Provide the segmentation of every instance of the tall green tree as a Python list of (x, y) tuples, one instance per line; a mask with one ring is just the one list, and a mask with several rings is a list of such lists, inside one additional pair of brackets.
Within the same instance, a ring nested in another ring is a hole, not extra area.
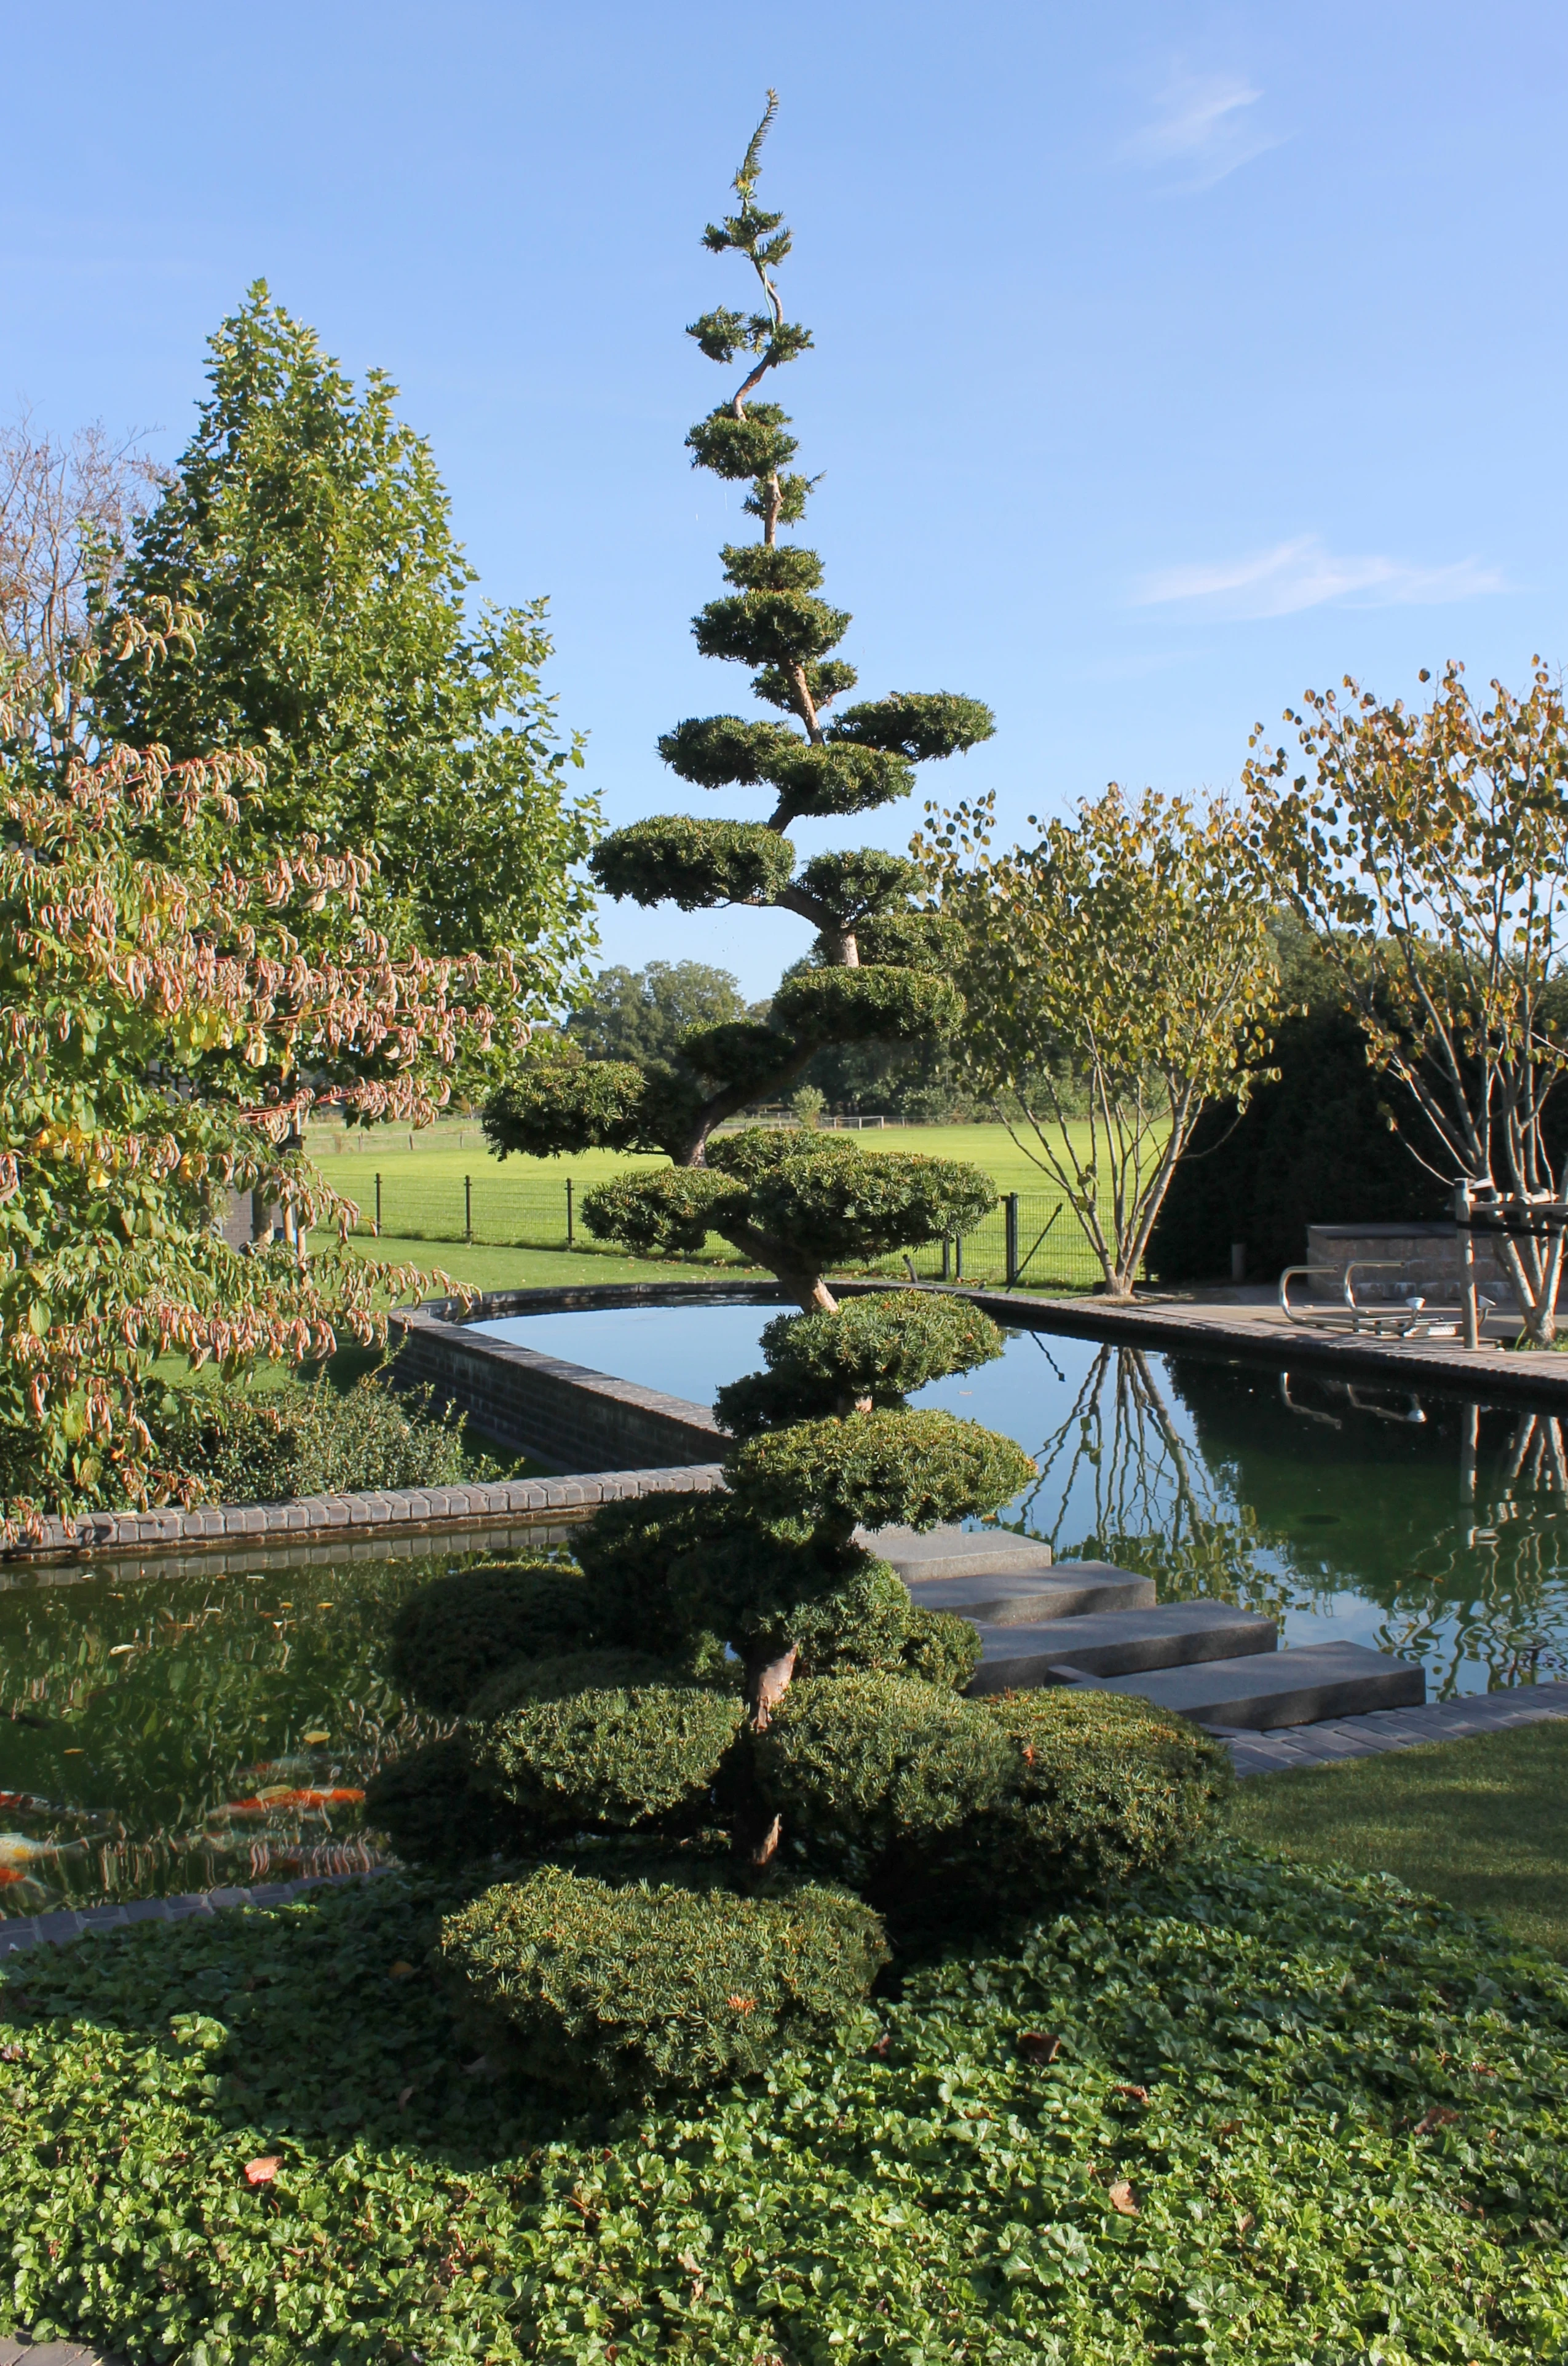
[(571, 969), (593, 941), (589, 891), (574, 871), (592, 845), (597, 805), (567, 783), (583, 759), (580, 738), (563, 743), (541, 676), (551, 651), (543, 600), (467, 612), (476, 574), (453, 535), (449, 499), (427, 443), (395, 415), (396, 386), (374, 369), (358, 390), (308, 327), (290, 316), (259, 281), (210, 342), (209, 393), (172, 483), (136, 527), (108, 623), (146, 618), (165, 603), (200, 617), (195, 638), (144, 674), (122, 670), (103, 690), (107, 731), (129, 745), (163, 744), (175, 760), (244, 748), (264, 757), (266, 785), (241, 808), (247, 861), (313, 836), (326, 851), (351, 849), (377, 862), (365, 908), (376, 924), (437, 955), (525, 950), (558, 971)]
[(757, 700), (789, 720), (726, 714), (685, 719), (659, 740), (659, 753), (680, 779), (702, 790), (757, 789), (773, 799), (764, 822), (660, 815), (609, 835), (590, 864), (606, 893), (649, 907), (668, 901), (688, 911), (734, 906), (788, 909), (816, 930), (817, 964), (781, 985), (766, 1018), (693, 1030), (674, 1062), (577, 1065), (569, 1059), (541, 1062), (493, 1099), (486, 1121), (497, 1148), (537, 1154), (597, 1145), (666, 1151), (678, 1165), (702, 1166), (712, 1129), (755, 1100), (778, 1098), (824, 1044), (924, 1039), (957, 1022), (960, 1006), (945, 975), (941, 928), (912, 908), (920, 874), (907, 860), (875, 848), (815, 855), (800, 864), (790, 828), (875, 810), (911, 793), (915, 764), (968, 749), (993, 733), (993, 716), (978, 700), (947, 693), (902, 693), (834, 710), (857, 682), (854, 668), (834, 654), (853, 620), (819, 595), (824, 569), (817, 553), (779, 536), (804, 516), (812, 481), (790, 468), (798, 447), (784, 411), (756, 395), (765, 379), (811, 347), (809, 330), (786, 319), (775, 276), (791, 248), (782, 216), (757, 204), (761, 151), (777, 108), (773, 95), (734, 182), (736, 209), (702, 234), (711, 254), (740, 256), (755, 276), (756, 309), (708, 311), (687, 331), (708, 360), (744, 374), (734, 390), (689, 433), (693, 465), (747, 489), (742, 507), (758, 522), (758, 538), (722, 549), (728, 592), (702, 608), (692, 627), (702, 654), (749, 667)]
[(695, 1030), (745, 1020), (749, 1010), (732, 973), (698, 962), (666, 963), (654, 960), (638, 972), (620, 964), (601, 970), (566, 1023), (569, 1037), (591, 1060), (671, 1061), (678, 1057), (681, 1040)]

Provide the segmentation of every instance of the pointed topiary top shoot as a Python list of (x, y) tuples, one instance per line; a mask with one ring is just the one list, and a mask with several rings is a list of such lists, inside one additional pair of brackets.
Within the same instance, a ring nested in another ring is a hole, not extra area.
[[(789, 721), (723, 715), (684, 720), (659, 740), (659, 753), (679, 778), (702, 790), (760, 790), (773, 802), (766, 821), (661, 815), (610, 834), (591, 859), (595, 879), (611, 896), (695, 910), (734, 905), (789, 909), (817, 930), (812, 965), (779, 987), (765, 1020), (734, 1022), (689, 1033), (675, 1064), (584, 1061), (575, 1047), (554, 1047), (492, 1098), (484, 1121), (497, 1150), (544, 1155), (599, 1146), (665, 1153), (699, 1177), (647, 1177), (590, 1195), (584, 1215), (591, 1229), (646, 1252), (692, 1247), (714, 1230), (785, 1279), (808, 1304), (832, 1304), (820, 1290), (821, 1264), (848, 1254), (876, 1256), (972, 1223), (991, 1196), (977, 1173), (943, 1162), (862, 1156), (845, 1144), (709, 1142), (713, 1129), (752, 1103), (777, 1098), (824, 1045), (919, 1039), (955, 1026), (962, 1007), (943, 972), (940, 922), (913, 908), (919, 875), (909, 861), (877, 848), (818, 854), (801, 864), (788, 831), (796, 824), (872, 811), (911, 793), (915, 764), (967, 749), (992, 735), (993, 716), (981, 702), (951, 693), (899, 693), (840, 708), (857, 677), (836, 655), (852, 618), (821, 596), (823, 566), (816, 552), (778, 536), (801, 520), (813, 482), (790, 468), (798, 448), (782, 409), (756, 396), (767, 377), (811, 347), (810, 331), (785, 319), (775, 276), (791, 244), (782, 216), (757, 205), (761, 151), (778, 106), (772, 93), (734, 183), (737, 208), (703, 233), (711, 253), (743, 256), (756, 276), (757, 310), (709, 311), (688, 330), (707, 358), (745, 374), (733, 394), (689, 431), (693, 465), (748, 487), (743, 506), (758, 523), (758, 539), (722, 548), (729, 593), (704, 606), (692, 627), (701, 652), (751, 667), (753, 692)], [(811, 1208), (829, 1199), (839, 1210), (829, 1241)]]

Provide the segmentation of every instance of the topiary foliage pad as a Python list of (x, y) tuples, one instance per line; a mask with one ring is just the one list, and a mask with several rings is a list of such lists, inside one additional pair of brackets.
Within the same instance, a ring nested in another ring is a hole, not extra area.
[(557, 1653), (584, 1648), (598, 1638), (595, 1607), (579, 1571), (570, 1565), (544, 1561), (455, 1571), (418, 1590), (402, 1605), (393, 1621), (387, 1670), (403, 1696), (441, 1715), (461, 1715), (484, 1682), (527, 1654)]
[(494, 1887), (442, 1925), (441, 1959), (497, 2032), (491, 2047), (530, 2075), (581, 2096), (632, 2098), (659, 2087), (703, 2088), (757, 2073), (790, 2041), (828, 2036), (852, 2018), (888, 1955), (879, 1918), (861, 1901), (832, 1889), (808, 1885), (781, 1898), (749, 1899), (722, 1891), (639, 1884), (620, 1887), (548, 1865), (522, 1883)]

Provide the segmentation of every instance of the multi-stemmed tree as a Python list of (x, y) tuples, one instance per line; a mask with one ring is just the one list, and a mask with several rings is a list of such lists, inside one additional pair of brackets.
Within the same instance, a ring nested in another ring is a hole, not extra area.
[[(689, 432), (693, 464), (749, 488), (743, 506), (759, 524), (758, 539), (722, 549), (729, 592), (706, 605), (693, 625), (702, 653), (751, 666), (754, 693), (790, 721), (727, 715), (684, 720), (659, 741), (660, 753), (678, 777), (702, 789), (765, 789), (775, 802), (765, 822), (662, 815), (610, 834), (592, 857), (593, 874), (611, 896), (692, 910), (738, 906), (788, 909), (817, 930), (812, 964), (778, 987), (765, 1020), (739, 1020), (689, 1031), (675, 1062), (585, 1061), (573, 1044), (551, 1046), (490, 1100), (485, 1125), (498, 1153), (550, 1154), (598, 1146), (666, 1153), (678, 1167), (726, 1173), (722, 1185), (667, 1175), (590, 1195), (584, 1211), (590, 1229), (645, 1249), (688, 1246), (713, 1229), (783, 1275), (768, 1224), (751, 1222), (745, 1175), (759, 1154), (709, 1155), (712, 1131), (749, 1105), (778, 1097), (824, 1045), (921, 1039), (953, 1027), (962, 1008), (942, 969), (942, 924), (913, 908), (921, 875), (908, 860), (876, 848), (822, 853), (799, 865), (790, 828), (875, 810), (911, 793), (915, 764), (964, 750), (991, 736), (994, 718), (980, 702), (957, 694), (898, 693), (827, 714), (857, 682), (854, 669), (834, 655), (852, 619), (819, 595), (823, 565), (815, 552), (778, 536), (803, 517), (812, 483), (790, 468), (797, 447), (782, 409), (755, 397), (767, 377), (811, 346), (810, 332), (785, 318), (775, 276), (791, 243), (781, 216), (756, 204), (761, 149), (777, 110), (773, 94), (734, 180), (737, 209), (703, 233), (711, 253), (744, 256), (756, 276), (759, 306), (749, 313), (722, 308), (701, 316), (688, 331), (710, 360), (745, 372), (737, 389)], [(891, 1249), (931, 1234), (935, 1171), (879, 1159), (879, 1243)], [(843, 1154), (822, 1171), (833, 1194), (853, 1196)], [(947, 1181), (960, 1196), (974, 1186), (955, 1171)], [(765, 1162), (777, 1185), (778, 1155)]]
[(1193, 1829), (1215, 1783), (1216, 1744), (1109, 1695), (963, 1697), (980, 1650), (974, 1629), (949, 1614), (920, 1610), (876, 1546), (878, 1530), (994, 1514), (1035, 1472), (1013, 1442), (905, 1395), (1001, 1351), (995, 1326), (968, 1302), (912, 1291), (833, 1301), (823, 1266), (934, 1234), (992, 1198), (987, 1178), (950, 1162), (867, 1156), (838, 1139), (748, 1132), (703, 1150), (718, 1119), (795, 1071), (817, 1041), (931, 1020), (946, 989), (917, 967), (864, 960), (874, 930), (904, 930), (909, 868), (878, 853), (820, 859), (795, 883), (783, 824), (799, 814), (861, 809), (903, 791), (913, 755), (949, 752), (991, 727), (968, 701), (908, 699), (850, 711), (830, 737), (819, 718), (848, 671), (826, 659), (847, 621), (814, 598), (818, 562), (775, 541), (805, 498), (778, 411), (745, 402), (766, 371), (802, 349), (806, 332), (784, 322), (770, 279), (788, 237), (753, 197), (772, 101), (737, 177), (741, 211), (707, 238), (754, 261), (768, 309), (697, 323), (705, 351), (756, 357), (734, 400), (693, 432), (699, 460), (750, 479), (764, 541), (726, 558), (737, 592), (698, 620), (702, 645), (758, 663), (757, 687), (795, 713), (806, 734), (727, 716), (682, 726), (665, 749), (689, 779), (770, 781), (780, 799), (771, 825), (647, 822), (600, 850), (600, 877), (645, 897), (787, 902), (817, 922), (823, 963), (776, 999), (773, 1024), (723, 1026), (686, 1041), (679, 1070), (601, 1064), (539, 1070), (491, 1108), (492, 1132), (504, 1146), (560, 1148), (564, 1138), (664, 1147), (683, 1163), (600, 1191), (595, 1222), (641, 1245), (698, 1239), (712, 1225), (774, 1268), (806, 1311), (767, 1326), (766, 1369), (725, 1387), (714, 1410), (734, 1439), (721, 1491), (611, 1505), (583, 1530), (575, 1565), (455, 1572), (411, 1598), (396, 1633), (394, 1672), (413, 1698), (464, 1719), (455, 1734), (378, 1777), (369, 1808), (408, 1855), (512, 1861), (442, 1932), (443, 1961), (498, 2045), (534, 2075), (610, 2093), (759, 2070), (786, 2037), (822, 2032), (853, 2013), (886, 1954), (881, 1912), (1032, 1903), (1062, 1880), (1108, 1877), (1159, 1859)]

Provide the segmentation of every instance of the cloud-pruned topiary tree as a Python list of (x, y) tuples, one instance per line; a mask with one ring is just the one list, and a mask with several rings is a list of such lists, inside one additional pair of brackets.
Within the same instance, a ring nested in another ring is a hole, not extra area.
[[(762, 146), (777, 109), (773, 94), (734, 182), (737, 208), (703, 233), (710, 252), (742, 256), (756, 276), (757, 310), (709, 311), (688, 331), (709, 360), (745, 371), (740, 385), (689, 434), (693, 464), (748, 488), (743, 507), (759, 523), (758, 539), (722, 549), (728, 592), (702, 608), (692, 627), (702, 654), (750, 666), (755, 694), (789, 721), (727, 715), (685, 719), (658, 741), (661, 756), (681, 780), (704, 790), (758, 789), (774, 801), (767, 820), (733, 821), (682, 815), (648, 817), (605, 838), (590, 864), (599, 884), (613, 897), (695, 910), (734, 905), (788, 909), (817, 930), (812, 965), (780, 986), (764, 1020), (735, 1020), (688, 1032), (674, 1061), (584, 1061), (575, 1044), (555, 1041), (489, 1101), (484, 1122), (497, 1151), (544, 1155), (598, 1146), (666, 1153), (678, 1167), (724, 1166), (708, 1149), (714, 1128), (755, 1102), (778, 1098), (824, 1046), (923, 1040), (952, 1030), (963, 1008), (944, 974), (942, 923), (913, 909), (920, 874), (905, 858), (874, 848), (820, 853), (801, 864), (788, 832), (793, 825), (870, 812), (911, 793), (914, 765), (966, 750), (992, 735), (993, 716), (980, 701), (949, 693), (898, 693), (827, 714), (856, 683), (854, 669), (834, 655), (852, 618), (819, 595), (823, 569), (818, 554), (778, 535), (803, 517), (812, 481), (790, 470), (797, 445), (779, 406), (755, 398), (766, 377), (810, 348), (810, 332), (785, 319), (775, 276), (791, 243), (781, 216), (756, 203)], [(658, 1221), (655, 1191), (594, 1200), (584, 1211), (590, 1228), (644, 1248), (681, 1245), (697, 1223), (700, 1194), (666, 1177), (667, 1218)], [(703, 1227), (737, 1238), (720, 1218), (720, 1201), (734, 1218), (741, 1170), (733, 1160)], [(745, 1251), (779, 1270), (760, 1239), (766, 1229), (740, 1217)]]
[(737, 592), (698, 619), (700, 645), (758, 665), (756, 686), (804, 728), (722, 717), (682, 725), (664, 750), (689, 780), (769, 782), (779, 804), (768, 825), (646, 823), (606, 843), (599, 875), (648, 900), (788, 902), (818, 923), (822, 965), (786, 982), (766, 1027), (723, 1025), (686, 1039), (678, 1066), (596, 1062), (534, 1071), (490, 1108), (491, 1134), (503, 1148), (602, 1142), (669, 1150), (674, 1166), (623, 1177), (589, 1196), (594, 1228), (641, 1248), (696, 1247), (714, 1229), (777, 1273), (805, 1311), (767, 1325), (764, 1369), (723, 1388), (714, 1412), (734, 1440), (720, 1490), (609, 1505), (582, 1530), (575, 1573), (534, 1568), (445, 1577), (405, 1606), (393, 1644), (397, 1678), (429, 1708), (463, 1712), (459, 1732), (378, 1776), (368, 1808), (406, 1856), (512, 1862), (442, 1930), (442, 1958), (485, 2028), (487, 2054), (578, 2091), (612, 2096), (762, 2071), (783, 2043), (828, 2034), (852, 2019), (888, 1951), (881, 1915), (935, 1900), (969, 1917), (1159, 1863), (1198, 1827), (1228, 1764), (1217, 1744), (1135, 1702), (966, 1697), (980, 1644), (966, 1620), (921, 1607), (877, 1546), (879, 1531), (992, 1515), (1032, 1479), (1035, 1465), (1010, 1439), (907, 1397), (1002, 1352), (996, 1325), (965, 1300), (902, 1290), (834, 1301), (823, 1268), (969, 1225), (995, 1196), (978, 1171), (948, 1161), (876, 1155), (812, 1131), (708, 1138), (718, 1119), (803, 1065), (805, 1045), (927, 1023), (946, 988), (917, 967), (861, 961), (863, 921), (894, 918), (912, 942), (905, 867), (879, 854), (832, 858), (793, 881), (786, 820), (871, 806), (907, 788), (909, 762), (984, 736), (991, 718), (963, 700), (902, 700), (850, 711), (830, 735), (819, 719), (848, 672), (827, 657), (847, 620), (815, 598), (818, 562), (775, 541), (805, 501), (780, 412), (745, 398), (808, 340), (783, 320), (770, 276), (789, 240), (753, 197), (772, 100), (735, 181), (742, 206), (707, 242), (753, 260), (768, 309), (696, 323), (705, 352), (755, 356), (739, 394), (692, 433), (699, 462), (749, 479), (764, 541), (725, 557)]

